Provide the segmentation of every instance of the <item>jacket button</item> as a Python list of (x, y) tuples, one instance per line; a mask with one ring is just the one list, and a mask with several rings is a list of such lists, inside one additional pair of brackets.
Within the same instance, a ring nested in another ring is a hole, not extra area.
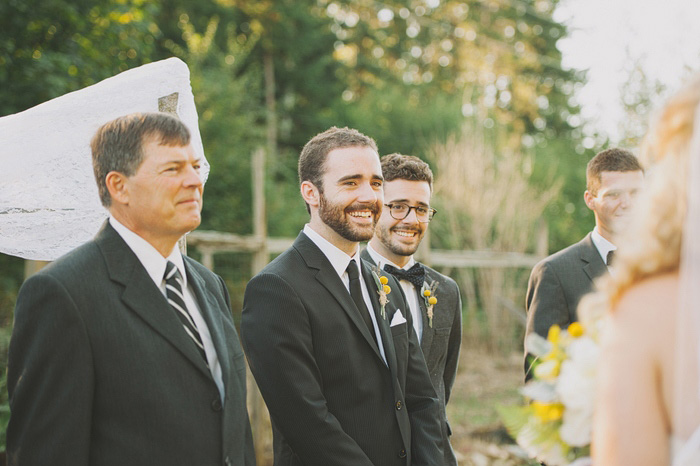
[(401, 458), (406, 458), (406, 451), (405, 449), (401, 449), (398, 455), (400, 459)]
[(212, 401), (211, 406), (212, 410), (217, 412), (222, 410), (222, 404), (219, 396)]
[(401, 401), (397, 401), (395, 405), (395, 406), (397, 410), (401, 410), (402, 408), (402, 403)]

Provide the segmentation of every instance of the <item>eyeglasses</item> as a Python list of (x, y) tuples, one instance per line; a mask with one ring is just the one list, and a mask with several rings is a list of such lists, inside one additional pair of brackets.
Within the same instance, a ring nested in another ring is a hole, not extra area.
[(383, 204), (390, 209), (389, 210), (391, 217), (397, 220), (402, 220), (409, 216), (411, 210), (414, 209), (418, 222), (427, 223), (431, 221), (433, 217), (437, 212), (435, 209), (424, 206), (413, 206), (403, 203), (394, 203), (392, 204)]

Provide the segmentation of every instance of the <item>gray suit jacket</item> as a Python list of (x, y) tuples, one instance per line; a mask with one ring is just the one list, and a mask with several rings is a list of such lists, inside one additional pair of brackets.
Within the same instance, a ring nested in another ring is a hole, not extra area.
[[(427, 372), (424, 359), (414, 332), (410, 331), (412, 323), (410, 313), (405, 314), (406, 322), (390, 327), (394, 314), (407, 309), (401, 292), (391, 291), (386, 309), (386, 320), (380, 316), (377, 289), (368, 264), (362, 263), (362, 273), (372, 300), (388, 365), (384, 361), (368, 329), (357, 310), (347, 289), (324, 253), (302, 232), (292, 247), (276, 258), (251, 280), (246, 288), (241, 328), (242, 341), (254, 376), (269, 409), (273, 425), (275, 466), (373, 466), (440, 465), (443, 453), (440, 446), (439, 404)], [(389, 284), (395, 291), (399, 285), (390, 277)]]
[[(571, 323), (577, 321), (577, 307), (582, 297), (593, 289), (594, 280), (607, 272), (607, 268), (593, 242), (590, 232), (584, 239), (544, 259), (533, 268), (529, 280), (526, 300), (527, 322), (526, 336), (533, 331), (546, 338), (549, 328), (556, 323), (563, 329)], [(527, 375), (530, 364), (526, 359), (525, 366)]]
[(184, 257), (187, 276), (210, 331), (221, 365), (225, 394), (223, 403), (210, 372), (161, 292), (128, 246), (109, 224), (105, 224), (95, 239), (66, 255), (30, 278), (22, 287), (18, 297), (8, 363), (8, 384), (11, 412), (7, 433), (8, 464), (13, 465), (129, 466), (255, 465), (251, 432), (247, 414), (244, 357), (232, 319), (227, 291), (222, 279), (191, 259)]
[[(451, 430), (446, 416), (445, 405), (449, 400), (452, 387), (456, 377), (462, 334), (462, 310), (461, 299), (457, 283), (452, 279), (425, 265), (426, 281), (429, 284), (436, 280), (439, 284), (436, 293), (438, 301), (433, 310), (433, 319), (432, 328), (429, 324), (425, 301), (417, 289), (418, 300), (422, 313), (423, 331), (420, 344), (425, 358), (432, 383), (440, 400), (441, 419), (444, 454), (445, 452), (444, 466), (457, 466), (457, 461), (449, 441)], [(365, 248), (360, 255), (372, 265), (376, 265)]]

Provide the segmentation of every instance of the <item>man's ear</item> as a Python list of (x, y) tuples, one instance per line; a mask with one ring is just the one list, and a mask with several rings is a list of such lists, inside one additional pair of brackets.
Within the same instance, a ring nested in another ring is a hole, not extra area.
[(318, 188), (314, 184), (307, 180), (302, 182), (300, 188), (301, 194), (304, 200), (309, 206), (318, 207), (320, 203), (320, 192)]
[(584, 193), (584, 200), (586, 204), (589, 209), (594, 210), (594, 200), (595, 196), (593, 196), (587, 189)]
[(112, 171), (106, 175), (105, 180), (106, 186), (110, 194), (113, 203), (124, 204), (128, 204), (129, 200), (129, 194), (127, 184), (127, 178), (123, 173)]

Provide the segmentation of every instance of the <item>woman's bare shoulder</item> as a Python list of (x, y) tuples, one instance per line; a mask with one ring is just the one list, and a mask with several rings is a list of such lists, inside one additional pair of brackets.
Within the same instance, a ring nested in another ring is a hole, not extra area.
[(675, 331), (675, 321), (678, 303), (678, 291), (679, 279), (677, 273), (669, 273), (646, 279), (636, 284), (626, 291), (615, 307), (610, 317), (611, 323), (611, 331), (620, 340), (620, 344), (629, 345), (639, 353), (635, 357), (650, 357), (650, 362), (657, 363), (665, 358), (665, 351), (663, 345), (671, 339)]
[(613, 314), (624, 320), (629, 319), (637, 320), (646, 317), (652, 318), (671, 313), (675, 313), (677, 298), (679, 279), (678, 274), (674, 272), (648, 278), (634, 285), (625, 291), (617, 305), (613, 310)]

